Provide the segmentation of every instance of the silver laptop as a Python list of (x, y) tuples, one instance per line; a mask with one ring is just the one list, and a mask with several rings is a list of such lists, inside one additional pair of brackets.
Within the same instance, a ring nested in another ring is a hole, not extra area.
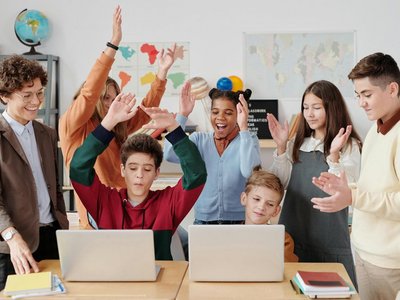
[(63, 279), (67, 281), (155, 281), (160, 267), (155, 265), (155, 261), (153, 232), (150, 230), (57, 230), (56, 232), (62, 275)]
[(246, 281), (259, 282), (282, 281), (284, 272), (284, 238), (285, 230), (283, 225), (189, 225), (189, 278), (193, 281)]

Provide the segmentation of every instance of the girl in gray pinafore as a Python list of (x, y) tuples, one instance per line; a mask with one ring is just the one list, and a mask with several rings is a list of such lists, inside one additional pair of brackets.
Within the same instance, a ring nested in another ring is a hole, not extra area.
[(337, 174), (344, 170), (350, 183), (356, 181), (359, 174), (361, 141), (357, 133), (352, 128), (352, 123), (343, 98), (336, 86), (327, 81), (318, 81), (311, 84), (303, 94), (301, 105), (301, 115), (295, 138), (289, 140), (287, 122), (283, 127), (271, 114), (267, 116), (270, 132), (277, 146), (270, 171), (279, 177), (287, 189), (279, 222), (284, 225), (287, 232), (293, 237), (295, 244), (295, 253), (299, 258), (299, 262), (339, 262), (344, 265), (353, 283), (357, 287), (348, 226), (348, 212), (347, 208), (335, 213), (324, 213), (313, 208), (313, 204), (310, 200), (314, 197), (323, 197), (327, 195), (314, 185), (311, 178), (319, 176), (321, 172), (328, 171)]

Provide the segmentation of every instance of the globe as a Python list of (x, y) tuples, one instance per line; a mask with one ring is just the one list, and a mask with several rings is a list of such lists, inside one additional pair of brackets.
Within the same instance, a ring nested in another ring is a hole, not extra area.
[(48, 38), (49, 34), (49, 23), (47, 18), (42, 12), (35, 10), (30, 10), (26, 9), (21, 11), (16, 18), (14, 27), (15, 33), (19, 41), (23, 44), (27, 46), (31, 47), (30, 51), (23, 54), (41, 54), (36, 51), (34, 47), (40, 45), (42, 41)]

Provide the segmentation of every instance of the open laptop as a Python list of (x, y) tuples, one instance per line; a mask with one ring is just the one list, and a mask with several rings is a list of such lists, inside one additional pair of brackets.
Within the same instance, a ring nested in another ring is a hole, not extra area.
[(155, 261), (153, 232), (150, 230), (57, 230), (56, 232), (62, 275), (63, 279), (67, 281), (155, 281), (160, 267), (155, 265)]
[(257, 282), (282, 281), (284, 272), (284, 238), (285, 230), (283, 225), (189, 225), (188, 229), (189, 233), (189, 279), (193, 281), (248, 281)]

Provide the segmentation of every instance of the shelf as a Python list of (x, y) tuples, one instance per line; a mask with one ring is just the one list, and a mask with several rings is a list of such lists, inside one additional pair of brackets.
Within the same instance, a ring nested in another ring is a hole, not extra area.
[(260, 147), (261, 148), (272, 148), (272, 149), (276, 148), (276, 145), (274, 141), (272, 140), (274, 139), (261, 139), (260, 141), (259, 139)]

